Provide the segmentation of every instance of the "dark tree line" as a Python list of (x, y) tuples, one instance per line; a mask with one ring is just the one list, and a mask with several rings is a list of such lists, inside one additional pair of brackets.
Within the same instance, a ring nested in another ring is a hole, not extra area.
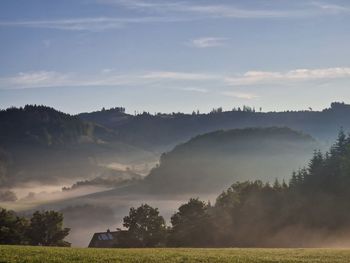
[[(236, 246), (240, 247), (273, 246), (312, 246), (310, 235), (321, 233), (338, 233), (350, 228), (350, 137), (341, 131), (336, 142), (327, 153), (323, 154), (316, 150), (308, 166), (293, 173), (289, 183), (276, 181), (272, 184), (255, 181), (238, 182), (234, 184), (218, 196), (214, 205), (203, 202), (198, 199), (190, 199), (188, 203), (181, 205), (178, 210), (171, 218), (171, 225), (165, 232), (164, 219), (159, 215), (158, 210), (145, 205), (136, 209), (132, 208), (129, 216), (124, 219), (124, 226), (128, 229), (129, 241), (136, 237), (134, 227), (141, 228), (147, 236), (156, 234), (157, 238), (150, 243), (141, 241), (147, 238), (138, 238), (138, 243), (130, 242), (126, 246), (212, 247), (221, 247)], [(157, 226), (146, 227), (151, 222)], [(148, 212), (154, 210), (153, 216)]]
[(51, 211), (35, 212), (30, 219), (19, 216), (14, 212), (6, 209), (0, 209), (0, 244), (16, 245), (53, 246), (70, 246), (70, 243), (63, 239), (69, 234), (70, 228), (63, 228), (63, 217), (62, 213)]

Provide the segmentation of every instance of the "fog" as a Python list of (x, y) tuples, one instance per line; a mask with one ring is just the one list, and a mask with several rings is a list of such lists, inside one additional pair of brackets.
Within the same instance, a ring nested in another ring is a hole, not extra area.
[(165, 218), (166, 222), (170, 225), (170, 218), (177, 210), (180, 205), (186, 202), (192, 197), (198, 197), (207, 201), (215, 202), (216, 194), (209, 195), (205, 194), (199, 195), (184, 195), (172, 196), (136, 195), (129, 195), (107, 196), (106, 197), (94, 198), (89, 195), (72, 199), (62, 200), (53, 204), (42, 204), (38, 206), (41, 209), (53, 209), (61, 211), (64, 215), (64, 225), (72, 229), (66, 241), (71, 242), (73, 247), (87, 247), (92, 237), (93, 233), (106, 231), (107, 229), (114, 230), (117, 228), (122, 228), (123, 217), (128, 215), (130, 207), (137, 207), (143, 204), (148, 204), (159, 209), (161, 215)]
[[(61, 211), (64, 215), (64, 226), (71, 228), (67, 241), (71, 242), (73, 247), (86, 247), (95, 232), (101, 232), (122, 227), (123, 216), (128, 215), (130, 207), (136, 207), (146, 203), (159, 209), (160, 213), (170, 226), (170, 218), (177, 210), (180, 205), (186, 203), (189, 199), (198, 197), (202, 200), (209, 201), (214, 204), (217, 196), (224, 190), (236, 181), (259, 180), (272, 183), (276, 178), (288, 182), (293, 171), (306, 165), (312, 154), (313, 150), (324, 146), (311, 138), (287, 129), (269, 129), (266, 136), (265, 130), (251, 129), (252, 135), (246, 136), (244, 129), (234, 134), (223, 132), (210, 134), (200, 137), (178, 146), (161, 157), (159, 161), (149, 157), (137, 159), (129, 155), (129, 161), (122, 162), (116, 158), (111, 157), (107, 158), (94, 157), (76, 176), (73, 172), (84, 166), (84, 162), (75, 157), (76, 165), (70, 160), (68, 169), (62, 168), (52, 173), (56, 175), (41, 182), (37, 179), (18, 183), (8, 189), (17, 195), (18, 201), (12, 202), (0, 203), (1, 206), (29, 215), (36, 210), (54, 210)], [(293, 246), (297, 244), (298, 237), (304, 236), (308, 243), (300, 243), (300, 246), (326, 246), (332, 244), (336, 246), (339, 239), (330, 231), (312, 231), (301, 226), (292, 226), (284, 229), (264, 240), (261, 244), (265, 246)], [(41, 170), (39, 178), (43, 176), (48, 166), (43, 166), (38, 162), (25, 167), (34, 169), (29, 174)], [(65, 159), (61, 159), (56, 166), (63, 165)], [(60, 178), (59, 172), (69, 172)], [(338, 236), (345, 240), (345, 236)]]

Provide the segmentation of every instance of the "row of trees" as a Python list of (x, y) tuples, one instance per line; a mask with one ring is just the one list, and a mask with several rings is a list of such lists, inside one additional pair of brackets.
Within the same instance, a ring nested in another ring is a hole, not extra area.
[(75, 143), (83, 136), (90, 136), (91, 134), (92, 124), (82, 122), (77, 116), (73, 116), (56, 110), (50, 107), (35, 105), (26, 105), (24, 108), (9, 108), (0, 112), (0, 146), (11, 146), (15, 144), (30, 143), (35, 145), (37, 144), (45, 146), (54, 145), (59, 145), (67, 143)]
[(131, 207), (129, 216), (124, 218), (124, 225), (127, 229), (127, 238), (117, 246), (144, 247), (164, 246), (179, 247), (254, 246), (311, 246), (318, 245), (312, 237), (318, 236), (317, 242), (321, 242), (322, 236), (347, 231), (350, 225), (350, 136), (347, 136), (341, 131), (336, 142), (325, 155), (316, 150), (313, 157), (305, 168), (293, 173), (289, 184), (277, 180), (272, 184), (256, 181), (238, 182), (234, 184), (218, 196), (214, 205), (195, 199), (190, 199), (188, 203), (181, 205), (178, 210), (171, 218), (171, 227), (166, 227), (164, 219), (159, 214), (158, 209), (143, 205), (136, 209)]
[(4, 209), (0, 209), (0, 244), (19, 245), (30, 245), (53, 246), (70, 246), (70, 243), (63, 239), (69, 234), (70, 228), (63, 228), (63, 217), (62, 213), (51, 211), (35, 212), (30, 219), (17, 215), (15, 212)]

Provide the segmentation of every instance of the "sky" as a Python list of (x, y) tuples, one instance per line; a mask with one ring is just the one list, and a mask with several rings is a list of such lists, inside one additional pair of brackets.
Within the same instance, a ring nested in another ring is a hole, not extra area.
[(0, 108), (30, 104), (40, 104), (47, 105), (72, 114), (123, 105), (130, 114), (136, 111), (161, 112), (191, 112), (195, 109), (205, 113), (218, 106), (228, 111), (237, 106), (247, 105), (269, 111), (314, 109), (318, 110), (328, 107), (332, 101), (350, 102), (350, 0), (292, 0), (211, 0), (62, 0), (0, 0)]

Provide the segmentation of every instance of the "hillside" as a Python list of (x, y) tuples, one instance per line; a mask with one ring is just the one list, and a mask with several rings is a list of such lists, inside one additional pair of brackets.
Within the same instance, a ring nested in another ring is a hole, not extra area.
[(247, 106), (242, 109), (235, 109), (231, 111), (213, 110), (213, 112), (206, 114), (195, 113), (191, 114), (176, 113), (170, 114), (160, 114), (152, 115), (148, 113), (139, 114), (135, 116), (126, 114), (115, 109), (77, 115), (80, 118), (98, 123), (116, 131), (120, 140), (129, 143), (146, 148), (161, 150), (159, 151), (169, 150), (177, 144), (184, 142), (197, 135), (222, 129), (231, 129), (253, 127), (287, 127), (307, 133), (319, 140), (325, 141), (329, 143), (335, 138), (340, 127), (346, 129), (350, 129), (350, 106), (343, 103), (332, 103), (330, 108), (319, 111), (297, 111), (275, 112), (256, 112)]
[(252, 179), (259, 179), (263, 181), (272, 181), (277, 178), (281, 179), (288, 178), (293, 170), (303, 166), (312, 154), (313, 150), (318, 146), (314, 139), (310, 136), (287, 128), (247, 128), (249, 129), (222, 130), (198, 136), (183, 144), (179, 145), (169, 152), (161, 156), (160, 165), (153, 169), (145, 181), (152, 191), (161, 192), (214, 192), (226, 186), (235, 181)]
[(1, 149), (0, 155), (0, 184), (11, 186), (19, 183), (36, 182), (45, 183), (72, 182), (76, 179), (92, 178), (103, 174), (106, 170), (106, 165), (113, 163), (129, 164), (136, 161), (154, 157), (152, 153), (143, 150), (118, 141), (115, 132), (100, 125), (84, 121), (74, 116), (57, 111), (55, 109), (43, 106), (32, 106), (28, 105), (23, 108), (11, 108), (0, 112), (0, 145)]
[(47, 146), (86, 142), (90, 142), (113, 137), (113, 132), (94, 124), (82, 121), (78, 118), (58, 111), (52, 108), (43, 106), (36, 106), (28, 105), (23, 108), (10, 108), (0, 112), (0, 141), (2, 145), (24, 144), (43, 145)]
[(101, 111), (96, 111), (88, 113), (79, 113), (78, 117), (86, 121), (87, 121), (100, 124), (106, 127), (112, 128), (114, 129), (123, 124), (132, 118), (132, 115), (127, 114), (125, 113), (125, 109), (121, 107), (117, 107), (115, 108), (107, 109), (107, 110), (103, 108)]

